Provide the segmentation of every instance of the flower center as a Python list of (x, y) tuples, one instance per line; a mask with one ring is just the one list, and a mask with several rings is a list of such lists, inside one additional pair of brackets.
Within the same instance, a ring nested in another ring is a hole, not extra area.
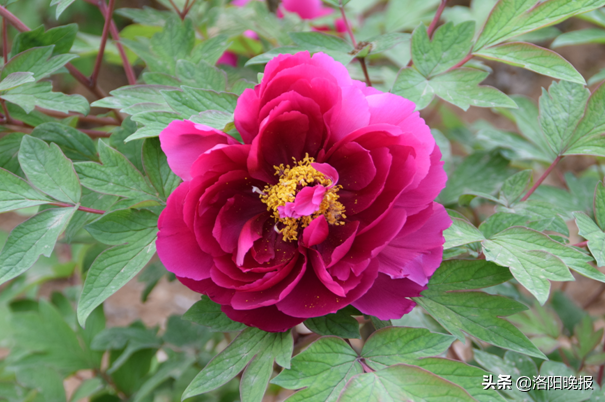
[(260, 196), (262, 202), (267, 205), (267, 210), (271, 212), (276, 221), (275, 229), (283, 235), (284, 240), (293, 241), (298, 239), (299, 230), (306, 227), (318, 216), (323, 215), (328, 223), (332, 225), (345, 225), (341, 219), (346, 219), (344, 206), (338, 201), (339, 197), (337, 193), (343, 186), (333, 184), (332, 179), (312, 167), (315, 160), (307, 155), (302, 161), (294, 162), (294, 166), (280, 164), (274, 167), (279, 180), (278, 184), (266, 186)]

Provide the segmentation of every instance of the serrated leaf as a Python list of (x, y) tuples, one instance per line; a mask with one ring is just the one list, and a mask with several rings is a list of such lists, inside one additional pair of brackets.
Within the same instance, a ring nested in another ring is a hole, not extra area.
[(47, 257), (51, 255), (58, 237), (64, 229), (75, 211), (75, 208), (54, 208), (43, 211), (17, 226), (10, 234), (0, 254), (0, 284), (1, 284), (17, 276), (29, 269), (38, 259), (41, 254)]
[(511, 97), (516, 103), (518, 105), (518, 109), (507, 109), (506, 111), (510, 113), (522, 134), (542, 151), (545, 162), (550, 163), (556, 156), (550, 147), (544, 135), (543, 135), (539, 121), (539, 111), (534, 101), (526, 97), (518, 95), (512, 95)]
[(229, 114), (224, 112), (213, 110), (207, 110), (191, 117), (190, 120), (196, 123), (202, 124), (218, 129), (222, 131), (230, 131), (226, 129), (228, 126), (233, 124), (234, 117), (233, 114)]
[(360, 338), (359, 325), (358, 321), (354, 318), (342, 311), (332, 314), (328, 314), (322, 317), (310, 318), (304, 321), (305, 326), (314, 332), (320, 335), (332, 335), (344, 338)]
[(57, 200), (69, 203), (75, 204), (79, 202), (81, 195), (81, 189), (79, 181), (72, 164), (70, 160), (65, 157), (58, 145), (53, 143), (49, 146), (43, 141), (31, 136), (25, 136), (22, 141), (19, 153), (19, 161), (22, 168), (30, 182), (39, 189)]
[(437, 96), (457, 106), (466, 111), (470, 106), (483, 107), (494, 107), (517, 108), (516, 103), (502, 92), (490, 86), (479, 86), (478, 84), (486, 78), (488, 73), (474, 69), (466, 68), (459, 68), (434, 77), (430, 80), (430, 84)]
[(580, 122), (571, 140), (570, 145), (565, 151), (565, 155), (572, 155), (577, 154), (605, 156), (605, 115), (601, 112), (605, 106), (605, 85), (600, 85), (590, 97), (586, 105), (584, 116)]
[(28, 114), (32, 112), (36, 106), (48, 109), (67, 113), (72, 111), (81, 113), (85, 115), (89, 113), (89, 105), (87, 99), (80, 95), (68, 95), (61, 92), (52, 92), (52, 84), (46, 80), (42, 82), (23, 84), (4, 93), (0, 97), (19, 106)]
[(513, 226), (529, 226), (529, 218), (523, 215), (506, 212), (497, 212), (489, 217), (480, 224), (479, 228), (486, 238), (489, 238), (496, 234)]
[(296, 402), (308, 400), (335, 402), (347, 382), (355, 375), (363, 372), (361, 365), (357, 360), (358, 356), (353, 349), (340, 338), (332, 337), (322, 337), (292, 359), (292, 365), (291, 369), (283, 371), (270, 382), (288, 389), (299, 389), (305, 387), (289, 398), (289, 402)]
[(99, 154), (102, 165), (94, 162), (79, 162), (74, 164), (83, 186), (100, 193), (115, 195), (130, 198), (142, 200), (157, 200), (157, 195), (155, 191), (146, 181), (139, 171), (127, 160), (125, 156), (107, 145), (103, 142), (99, 142)]
[(605, 233), (589, 216), (582, 212), (574, 212), (573, 214), (581, 236), (588, 240), (588, 248), (595, 259), (598, 267), (605, 266)]
[(11, 57), (28, 49), (45, 46), (54, 45), (52, 56), (69, 52), (75, 40), (78, 29), (78, 25), (74, 23), (60, 26), (44, 31), (43, 25), (33, 30), (19, 33), (15, 36), (11, 50)]
[(385, 28), (386, 32), (391, 32), (411, 29), (415, 28), (420, 20), (424, 20), (428, 23), (432, 18), (440, 0), (390, 0), (385, 13)]
[(119, 88), (110, 92), (110, 96), (94, 102), (90, 106), (118, 109), (124, 109), (140, 103), (147, 103), (166, 104), (161, 92), (163, 90), (168, 90), (175, 89), (171, 86), (161, 85), (133, 85)]
[(501, 155), (498, 150), (487, 152), (476, 152), (466, 158), (454, 171), (449, 173), (448, 182), (446, 188), (439, 194), (438, 201), (446, 205), (457, 202), (460, 195), (469, 193), (478, 192), (490, 194), (495, 190), (497, 185), (505, 180), (511, 174), (507, 168), (509, 161)]
[(160, 196), (165, 199), (174, 191), (180, 182), (180, 178), (174, 174), (168, 165), (166, 156), (161, 148), (159, 139), (155, 138), (149, 138), (145, 140), (142, 151), (143, 164), (148, 178)]
[(529, 43), (519, 42), (512, 42), (483, 49), (473, 54), (475, 54), (486, 59), (499, 61), (511, 65), (524, 68), (537, 73), (555, 78), (577, 83), (582, 84), (586, 83), (581, 74), (566, 60), (558, 54), (552, 51)]
[(200, 61), (197, 65), (187, 60), (179, 60), (176, 65), (176, 75), (183, 84), (194, 88), (209, 89), (216, 91), (224, 91), (226, 87), (227, 77), (225, 72), (211, 65), (204, 61)]
[(198, 63), (202, 60), (211, 65), (215, 65), (218, 60), (226, 50), (230, 47), (232, 43), (226, 35), (220, 34), (204, 41), (193, 49), (191, 62)]
[(0, 169), (0, 213), (22, 208), (50, 203), (52, 200), (45, 195), (31, 187), (27, 182), (10, 172), (4, 169)]
[(416, 110), (421, 110), (427, 107), (434, 97), (434, 91), (433, 89), (425, 77), (420, 74), (417, 70), (410, 67), (401, 69), (393, 85), (391, 92), (410, 100), (416, 104)]
[(115, 13), (122, 16), (130, 19), (134, 21), (135, 23), (143, 25), (159, 26), (163, 26), (168, 18), (172, 15), (170, 11), (163, 11), (157, 10), (147, 6), (143, 6), (142, 8), (120, 8), (114, 11)]
[(231, 320), (222, 312), (220, 304), (213, 302), (206, 296), (202, 296), (202, 300), (197, 302), (183, 315), (183, 319), (188, 320), (207, 327), (213, 331), (222, 332), (240, 331), (246, 328), (245, 325)]
[(45, 141), (55, 143), (60, 147), (67, 157), (73, 161), (94, 161), (98, 160), (97, 155), (96, 146), (89, 136), (76, 129), (66, 125), (54, 122), (48, 122), (38, 126), (32, 131), (31, 135)]
[(593, 10), (605, 5), (605, 0), (579, 0), (571, 2), (567, 0), (552, 0), (536, 4), (536, 0), (501, 0), (494, 7), (475, 46), (476, 50), (492, 45), (534, 30), (555, 24), (573, 16)]
[(530, 183), (532, 175), (532, 170), (523, 170), (506, 179), (503, 184), (500, 191), (499, 198), (504, 202), (506, 206), (510, 206), (518, 201), (525, 192)]
[(566, 150), (571, 142), (578, 124), (583, 117), (586, 103), (591, 93), (582, 85), (562, 81), (559, 83), (554, 82), (550, 87), (548, 93), (544, 89), (540, 101), (540, 122), (544, 133), (549, 144), (555, 153), (560, 154)]
[(392, 49), (400, 44), (404, 42), (408, 42), (411, 38), (410, 34), (394, 32), (380, 35), (367, 40), (371, 43), (369, 54), (377, 54), (385, 52)]
[(483, 260), (451, 260), (442, 262), (439, 268), (430, 279), (430, 290), (437, 291), (464, 290), (485, 288), (497, 285), (505, 282), (513, 277), (507, 269), (490, 262)]
[(476, 401), (463, 388), (432, 373), (419, 367), (401, 364), (397, 364), (380, 371), (358, 375), (352, 378), (348, 383), (338, 399), (339, 402), (368, 402), (373, 401), (394, 402), (405, 401), (420, 402), (424, 401), (433, 402), (445, 400), (452, 401)]
[(448, 249), (460, 246), (466, 244), (472, 243), (484, 240), (485, 238), (483, 234), (469, 222), (465, 220), (457, 218), (452, 218), (452, 225), (443, 232), (445, 239), (444, 249)]
[(448, 335), (433, 333), (426, 329), (414, 328), (391, 327), (378, 330), (369, 337), (364, 346), (361, 354), (368, 365), (375, 370), (380, 370), (388, 366), (400, 363), (414, 364), (418, 359), (443, 354), (456, 338)]
[(15, 72), (6, 76), (0, 83), (0, 91), (9, 90), (19, 86), (26, 83), (35, 81), (34, 74), (31, 72)]
[(146, 210), (129, 210), (120, 210), (104, 215), (98, 220), (88, 225), (87, 230), (98, 240), (111, 244), (122, 244), (104, 251), (96, 259), (88, 271), (81, 295), (78, 303), (77, 312), (78, 321), (83, 325), (90, 314), (94, 309), (133, 278), (149, 261), (155, 253), (155, 244), (157, 229), (157, 216)]
[(18, 176), (25, 177), (20, 167), (18, 159), (18, 154), (24, 134), (18, 133), (10, 133), (1, 138), (0, 139), (0, 167), (5, 169)]
[(472, 21), (466, 21), (455, 26), (450, 21), (437, 29), (434, 34), (432, 40), (428, 37), (426, 27), (422, 24), (415, 30), (412, 39), (412, 57), (414, 64), (418, 71), (426, 77), (433, 76), (446, 71), (460, 61), (468, 54), (471, 49), (475, 23)]
[(413, 299), (420, 305), (447, 330), (463, 342), (465, 338), (464, 332), (479, 339), (500, 347), (537, 357), (544, 358), (543, 354), (514, 326), (500, 317), (511, 315), (528, 309), (523, 304), (500, 296), (494, 296), (479, 292), (453, 293), (442, 293), (431, 291), (429, 282), (429, 290), (422, 293), (422, 297)]
[(63, 54), (52, 57), (55, 45), (49, 46), (37, 47), (26, 50), (13, 57), (3, 68), (0, 78), (4, 79), (10, 74), (17, 72), (32, 72), (36, 81), (48, 76), (66, 64), (73, 59), (79, 56), (71, 54)]
[(465, 390), (474, 398), (480, 402), (505, 402), (506, 400), (495, 390), (490, 388), (486, 389), (476, 380), (482, 377), (488, 373), (477, 367), (471, 366), (459, 361), (455, 361), (442, 358), (424, 358), (413, 364), (431, 372), (461, 387)]
[[(208, 363), (204, 369), (195, 377), (184, 392), (182, 398), (184, 399), (213, 390), (228, 382), (246, 367), (249, 362), (263, 354), (267, 354), (279, 364), (284, 365), (288, 362), (281, 356), (292, 352), (292, 336), (288, 333), (268, 333), (255, 328), (248, 328), (240, 333), (229, 346)], [(258, 394), (246, 395), (252, 400), (257, 400)], [(255, 374), (251, 372), (247, 376)]]

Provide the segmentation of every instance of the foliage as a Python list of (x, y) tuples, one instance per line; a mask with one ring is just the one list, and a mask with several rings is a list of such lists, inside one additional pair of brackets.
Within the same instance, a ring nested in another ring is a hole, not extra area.
[[(0, 135), (0, 366), (0, 401), (181, 401), (262, 401), (265, 394), (293, 401), (582, 401), (603, 399), (603, 316), (579, 307), (565, 290), (568, 281), (605, 284), (605, 188), (602, 165), (605, 157), (605, 68), (588, 78), (556, 51), (562, 47), (605, 43), (605, 0), (471, 0), (467, 6), (447, 4), (447, 0), (324, 0), (333, 13), (311, 20), (255, 0), (240, 8), (225, 0), (158, 1), (157, 8), (115, 8), (115, 2), (6, 0), (0, 3), (0, 14), (8, 26), (0, 77), (1, 130)], [(354, 78), (412, 100), (431, 127), (442, 154), (449, 181), (437, 200), (446, 206), (454, 224), (445, 231), (444, 259), (411, 312), (398, 320), (382, 321), (349, 307), (308, 321), (286, 333), (268, 333), (230, 320), (206, 295), (182, 315), (171, 315), (160, 328), (135, 321), (123, 326), (108, 326), (102, 304), (136, 276), (144, 283), (143, 302), (164, 278), (172, 280), (155, 255), (158, 216), (180, 180), (169, 167), (157, 136), (174, 119), (187, 119), (219, 129), (241, 141), (232, 119), (239, 95), (262, 79), (264, 65), (280, 53), (324, 52), (345, 65)], [(575, 391), (534, 389), (524, 394), (514, 387), (516, 378), (539, 376), (595, 376), (593, 388)], [(536, 100), (496, 87), (505, 64), (534, 78), (554, 79)], [(470, 108), (487, 108), (517, 129), (509, 132), (483, 119), (468, 125), (460, 116)], [(480, 384), (486, 376), (513, 375), (511, 389), (494, 389)], [(592, 27), (573, 31), (565, 21), (581, 20)], [(341, 10), (351, 33), (337, 29)], [(66, 393), (64, 379), (76, 380), (78, 387)], [(236, 59), (231, 65), (221, 60), (225, 52)], [(582, 160), (575, 169), (560, 161)], [(41, 6), (40, 16), (27, 11)]]

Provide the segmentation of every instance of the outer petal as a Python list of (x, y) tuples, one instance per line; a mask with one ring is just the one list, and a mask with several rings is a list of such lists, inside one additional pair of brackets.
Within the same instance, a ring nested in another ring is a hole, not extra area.
[(360, 298), (351, 304), (365, 314), (372, 315), (382, 320), (398, 319), (412, 310), (416, 303), (406, 298), (409, 297), (419, 297), (421, 292), (427, 288), (421, 286), (407, 279), (392, 279), (383, 274), (379, 274), (373, 286)]
[(197, 280), (205, 279), (210, 277), (210, 269), (214, 263), (211, 256), (201, 250), (198, 245), (194, 234), (183, 221), (183, 204), (189, 189), (189, 182), (184, 182), (168, 197), (167, 206), (162, 212), (158, 222), (159, 231), (156, 243), (158, 255), (167, 270), (176, 274), (177, 276)]
[(331, 13), (334, 11), (330, 8), (327, 8), (322, 6), (321, 0), (307, 0), (303, 1), (299, 0), (282, 0), (282, 3), (285, 9), (290, 12), (296, 13), (303, 19), (314, 19)]
[(304, 321), (304, 318), (298, 318), (289, 316), (280, 311), (274, 306), (270, 306), (258, 308), (251, 310), (236, 310), (227, 305), (223, 305), (221, 309), (228, 317), (235, 321), (243, 323), (246, 325), (256, 327), (264, 331), (271, 332), (284, 332)]
[(236, 144), (237, 142), (234, 138), (216, 129), (186, 120), (181, 121), (175, 120), (170, 123), (160, 134), (161, 147), (167, 156), (168, 163), (173, 172), (184, 180), (191, 180), (191, 174), (190, 170), (193, 163), (200, 155), (219, 144)]
[(421, 285), (426, 285), (430, 277), (441, 263), (444, 243), (443, 231), (451, 225), (451, 221), (444, 207), (437, 203), (432, 203), (428, 208), (409, 218), (405, 225), (398, 235), (381, 253), (378, 257), (381, 272), (393, 278), (401, 278), (406, 277)]

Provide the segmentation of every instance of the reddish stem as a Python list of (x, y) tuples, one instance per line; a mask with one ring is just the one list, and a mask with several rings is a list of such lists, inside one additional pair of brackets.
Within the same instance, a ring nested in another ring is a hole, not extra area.
[[(105, 214), (106, 211), (91, 208), (80, 206), (79, 205), (78, 210), (85, 212), (97, 214), (101, 214), (99, 215)], [(51, 205), (61, 207), (74, 207), (74, 205), (66, 203), (58, 202), (54, 203), (50, 203), (49, 205)]]
[(58, 118), (77, 117), (79, 121), (84, 122), (97, 124), (102, 125), (108, 125), (119, 126), (120, 124), (115, 118), (109, 117), (87, 116), (82, 115), (77, 113), (65, 113), (46, 109), (37, 107), (36, 109), (41, 112), (47, 115)]
[[(128, 59), (127, 55), (123, 46), (120, 41), (119, 32), (115, 23), (111, 17), (110, 22), (110, 32), (113, 39), (118, 50), (129, 85), (136, 85), (136, 77), (133, 68)], [(100, 1), (98, 4), (100, 10), (103, 15), (107, 18), (108, 8), (104, 1)]]
[(187, 2), (183, 11), (183, 19), (185, 18), (193, 6), (195, 4), (196, 0), (192, 0), (190, 4), (188, 6), (187, 3), (190, 1), (188, 0), (187, 1)]
[(8, 43), (7, 26), (5, 18), (3, 18), (2, 21), (2, 35), (3, 51), (3, 55), (4, 63), (5, 65), (8, 61)]
[(346, 28), (348, 34), (351, 40), (354, 47), (357, 47), (357, 43), (354, 36), (352, 31), (348, 22), (348, 20), (344, 11), (344, 7), (342, 3), (342, 0), (339, 0), (339, 7), (341, 12), (342, 18)]
[(182, 13), (178, 8), (174, 2), (173, 0), (169, 0), (170, 2), (170, 3), (174, 9), (174, 11), (178, 14), (182, 21), (183, 19), (184, 21), (184, 17)]
[(427, 30), (428, 37), (431, 38), (445, 8), (448, 1), (449, 0), (442, 0), (441, 3), (438, 8), (434, 17), (429, 26)]
[(371, 87), (372, 85), (368, 72), (366, 64), (365, 57), (362, 57), (358, 59), (360, 63), (361, 67), (365, 77), (366, 83), (367, 85)]
[[(111, 24), (112, 19), (112, 15), (115, 4), (115, 0), (109, 0), (109, 7), (106, 13), (101, 12), (105, 17), (105, 21), (102, 33), (101, 42), (95, 63), (92, 75), (90, 76), (91, 85), (95, 85), (99, 74), (107, 41)], [(99, 4), (103, 4), (105, 0), (101, 0)], [(98, 7), (101, 9), (101, 6)]]
[(561, 159), (563, 158), (560, 154), (552, 163), (542, 175), (535, 183), (525, 195), (521, 200), (522, 202), (527, 200), (534, 192), (546, 178), (556, 166)]
[(451, 67), (451, 68), (447, 70), (450, 71), (455, 69), (461, 67), (473, 58), (473, 54), (471, 53), (469, 53), (466, 57), (455, 65)]
[(371, 373), (375, 371), (370, 367), (367, 365), (363, 359), (360, 359), (358, 360), (362, 367), (365, 373)]
[(577, 243), (572, 245), (572, 246), (577, 247), (586, 247), (588, 243), (588, 241), (584, 241)]

